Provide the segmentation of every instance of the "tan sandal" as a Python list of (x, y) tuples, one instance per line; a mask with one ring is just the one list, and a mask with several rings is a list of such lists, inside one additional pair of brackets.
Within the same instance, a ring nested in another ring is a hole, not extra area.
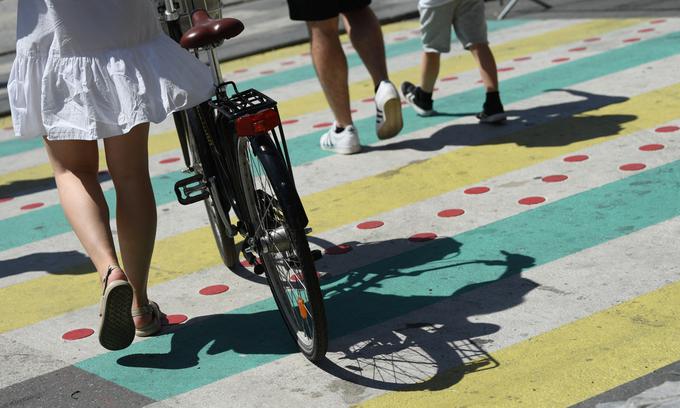
[(144, 315), (151, 314), (152, 318), (151, 322), (140, 328), (136, 328), (135, 331), (136, 336), (143, 337), (153, 336), (161, 330), (162, 322), (161, 323), (162, 313), (158, 305), (154, 301), (149, 301), (149, 304), (131, 310), (131, 317), (136, 317)]
[(100, 305), (99, 343), (108, 350), (119, 350), (128, 347), (134, 339), (135, 329), (134, 322), (130, 314), (133, 298), (133, 291), (131, 285), (126, 280), (118, 280), (108, 283), (109, 275), (116, 269), (121, 269), (117, 266), (113, 265), (108, 268), (106, 276), (103, 281), (104, 289)]

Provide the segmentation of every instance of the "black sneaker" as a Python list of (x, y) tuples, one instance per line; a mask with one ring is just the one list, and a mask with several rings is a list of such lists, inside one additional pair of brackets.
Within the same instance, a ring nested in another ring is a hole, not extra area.
[(401, 86), (402, 93), (407, 101), (414, 109), (419, 116), (430, 116), (435, 113), (433, 109), (433, 103), (430, 97), (430, 101), (425, 101), (418, 97), (418, 90), (421, 89), (410, 82), (404, 81)]
[(479, 120), (480, 123), (486, 123), (495, 124), (500, 123), (506, 120), (507, 115), (504, 111), (503, 105), (499, 102), (494, 104), (486, 103), (485, 101), (482, 112), (478, 113), (476, 116)]

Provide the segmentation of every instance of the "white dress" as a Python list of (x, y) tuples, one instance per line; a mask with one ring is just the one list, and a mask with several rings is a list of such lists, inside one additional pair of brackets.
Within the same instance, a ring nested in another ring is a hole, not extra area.
[(214, 91), (210, 69), (183, 49), (163, 33), (153, 6), (149, 0), (20, 0), (18, 5), (16, 58), (12, 67), (7, 88), (15, 134), (21, 137), (47, 136), (50, 140), (93, 140), (128, 133), (135, 125), (146, 122), (161, 122), (172, 112), (194, 106), (211, 97)]

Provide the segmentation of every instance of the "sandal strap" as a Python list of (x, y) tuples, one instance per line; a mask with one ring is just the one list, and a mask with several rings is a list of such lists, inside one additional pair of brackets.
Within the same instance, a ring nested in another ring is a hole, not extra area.
[(158, 306), (154, 307), (155, 303), (149, 300), (149, 304), (142, 306), (138, 308), (133, 308), (131, 311), (132, 317), (136, 317), (149, 314), (154, 314), (157, 307)]
[(109, 265), (107, 271), (105, 278), (102, 280), (103, 284), (103, 291), (102, 295), (104, 294), (108, 285), (108, 280), (112, 272), (117, 269), (122, 270), (118, 265)]

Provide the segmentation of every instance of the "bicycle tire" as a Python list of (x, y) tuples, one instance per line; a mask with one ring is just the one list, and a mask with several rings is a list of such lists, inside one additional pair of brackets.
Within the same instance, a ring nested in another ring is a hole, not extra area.
[[(204, 200), (206, 210), (216, 245), (223, 263), (228, 269), (233, 269), (238, 261), (238, 251), (233, 237), (229, 236), (225, 224), (216, 208), (217, 202), (226, 202), (226, 197), (216, 201), (213, 196), (220, 193), (216, 185), (209, 185), (210, 196)], [(186, 111), (186, 118), (191, 134), (194, 139), (187, 138), (189, 141), (188, 145), (193, 157), (193, 164), (194, 170), (201, 173), (206, 178), (206, 168), (209, 164), (210, 156), (207, 146), (199, 147), (195, 138), (195, 135), (204, 133), (205, 131), (198, 115), (202, 114), (197, 107)], [(210, 171), (217, 172), (216, 166), (212, 166)]]
[(297, 193), (288, 175), (288, 171), (279, 152), (267, 133), (249, 138), (240, 138), (238, 145), (239, 172), (251, 221), (257, 242), (256, 246), (263, 264), (271, 291), (280, 313), (291, 336), (304, 356), (313, 362), (317, 362), (323, 358), (327, 350), (327, 333), (325, 311), (318, 277), (307, 239), (305, 231), (300, 219), (306, 219)]

